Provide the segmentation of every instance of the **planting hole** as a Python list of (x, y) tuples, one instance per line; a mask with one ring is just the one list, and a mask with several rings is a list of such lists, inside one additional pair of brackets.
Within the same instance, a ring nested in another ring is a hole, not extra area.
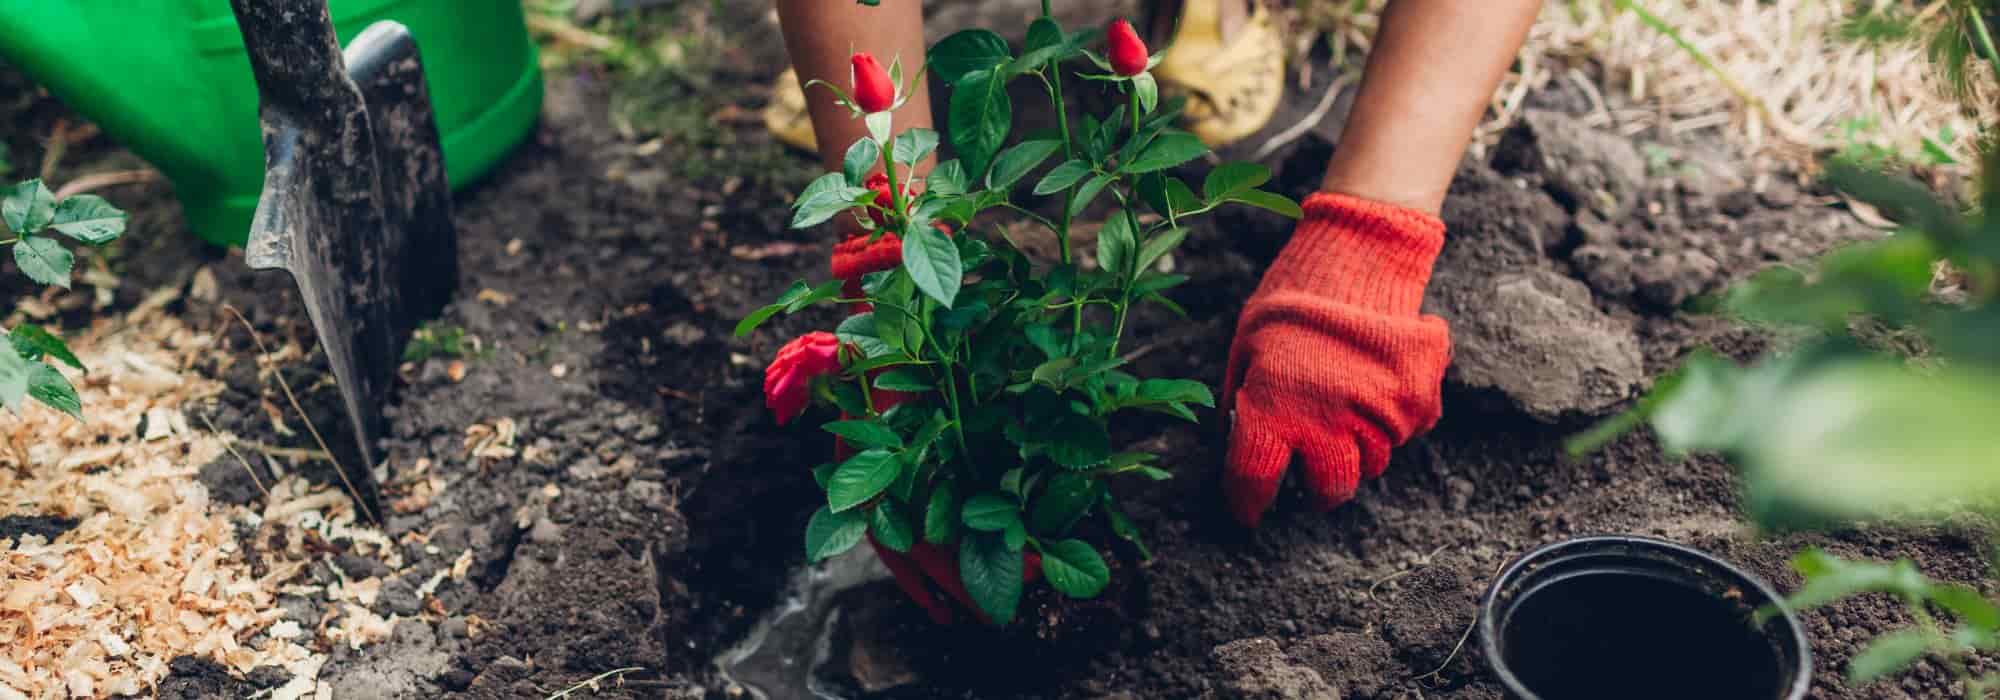
[(1503, 625), (1505, 661), (1525, 687), (1544, 700), (1568, 700), (1609, 698), (1679, 700), (1772, 700), (1780, 697), (1787, 681), (1778, 648), (1749, 623), (1747, 608), (1686, 585), (1647, 574), (1617, 570), (1584, 570), (1553, 579), (1521, 594)]

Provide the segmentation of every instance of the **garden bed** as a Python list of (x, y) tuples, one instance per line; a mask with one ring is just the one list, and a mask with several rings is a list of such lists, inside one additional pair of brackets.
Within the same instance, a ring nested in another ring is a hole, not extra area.
[[(1914, 557), (1929, 575), (1967, 582), (1983, 574), (1978, 526), (1761, 538), (1741, 523), (1732, 468), (1712, 458), (1671, 459), (1642, 434), (1583, 458), (1566, 458), (1561, 441), (1619, 406), (1697, 345), (1747, 357), (1773, 342), (1762, 332), (1677, 310), (1692, 298), (1759, 269), (1877, 234), (1820, 189), (1745, 164), (1715, 138), (1629, 139), (1582, 125), (1591, 101), (1560, 88), (1527, 97), (1528, 119), (1461, 171), (1444, 214), (1451, 231), (1425, 306), (1451, 321), (1457, 346), (1441, 425), (1396, 453), (1386, 475), (1329, 515), (1285, 499), (1256, 532), (1234, 526), (1216, 493), (1227, 419), (1209, 410), (1198, 427), (1161, 418), (1121, 426), (1116, 442), (1149, 441), (1175, 480), (1117, 486), (1157, 557), (1143, 565), (1124, 620), (1080, 651), (929, 623), (886, 582), (863, 588), (872, 643), (899, 650), (894, 668), (861, 667), (863, 683), (897, 680), (884, 697), (1500, 697), (1466, 640), (1478, 593), (1503, 561), (1542, 543), (1586, 533), (1636, 533), (1688, 543), (1742, 563), (1783, 589), (1798, 584), (1786, 561), (1804, 543), (1860, 558)], [(544, 697), (603, 672), (634, 668), (600, 697), (737, 697), (715, 673), (711, 659), (745, 633), (803, 559), (798, 537), (819, 496), (808, 470), (826, 459), (830, 441), (817, 431), (778, 428), (760, 402), (763, 363), (785, 338), (831, 324), (831, 311), (782, 318), (744, 340), (729, 336), (737, 320), (798, 278), (824, 278), (829, 239), (786, 229), (785, 197), (814, 175), (810, 162), (773, 145), (752, 116), (762, 97), (740, 88), (691, 95), (716, 134), (620, 137), (603, 74), (573, 67), (551, 72), (543, 123), (532, 140), (456, 202), (464, 280), (438, 329), (461, 329), (476, 345), (406, 365), (392, 424), (383, 534), (402, 546), (395, 559), (334, 539), (298, 583), (379, 578), (373, 613), (398, 618), (391, 636), (359, 648), (323, 641), (320, 679), (342, 697)], [(112, 194), (134, 210), (131, 239), (112, 266), (123, 281), (107, 309), (62, 312), (71, 325), (122, 313), (155, 288), (183, 290), (165, 310), (217, 339), (218, 352), (189, 368), (224, 385), (194, 416), (258, 445), (313, 447), (268, 375), (258, 371), (252, 337), (218, 311), (236, 305), (282, 357), (275, 361), (320, 429), (337, 429), (336, 398), (297, 300), (281, 281), (248, 274), (238, 254), (195, 253), (162, 184)], [(1218, 386), (1237, 312), (1289, 227), (1281, 218), (1236, 212), (1196, 232), (1173, 263), (1194, 280), (1174, 292), (1191, 317), (1136, 316), (1135, 362), (1147, 375), (1190, 376)], [(1909, 622), (1899, 602), (1872, 595), (1803, 614), (1816, 656), (1816, 697), (1941, 697), (1952, 681), (1929, 662), (1891, 687), (1846, 688), (1839, 671), (1865, 638)], [(162, 694), (245, 694), (283, 681), (282, 675), (232, 679), (212, 664), (175, 663)], [(1272, 162), (1287, 195), (1305, 194), (1331, 146), (1310, 134)], [(234, 460), (217, 460), (200, 469), (212, 500), (250, 505), (263, 497)], [(775, 71), (767, 49), (727, 49), (715, 84), (767, 84)], [(18, 113), (6, 132), (19, 164), (61, 109), (43, 100)], [(326, 601), (299, 594), (277, 601), (301, 625), (347, 614)], [(774, 46), (770, 27), (740, 18), (739, 46)], [(98, 145), (71, 160), (82, 169), (127, 158)]]

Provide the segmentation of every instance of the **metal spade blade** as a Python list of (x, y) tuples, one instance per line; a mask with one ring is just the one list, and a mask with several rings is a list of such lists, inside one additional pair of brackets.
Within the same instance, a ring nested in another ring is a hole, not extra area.
[(333, 371), (363, 462), (342, 473), (371, 517), (380, 509), (371, 467), (381, 459), (379, 440), (386, 429), (382, 409), (389, 399), (402, 347), (420, 319), (439, 314), (458, 283), (457, 247), (442, 153), (417, 48), (407, 29), (395, 22), (377, 22), (357, 36), (343, 55), (324, 0), (231, 0), (260, 94), (260, 112), (267, 164), (265, 183), (245, 249), (251, 268), (285, 270), (298, 288)]

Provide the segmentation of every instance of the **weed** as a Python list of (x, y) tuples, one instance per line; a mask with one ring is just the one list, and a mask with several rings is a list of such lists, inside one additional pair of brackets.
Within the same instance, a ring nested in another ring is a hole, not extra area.
[[(61, 242), (61, 236), (92, 246), (103, 246), (123, 235), (127, 215), (96, 195), (79, 195), (58, 200), (40, 179), (17, 183), (0, 196), (0, 218), (11, 237), (0, 241), (0, 246), (11, 247), (15, 264), (22, 273), (36, 283), (69, 289), (75, 261), (73, 255)], [(79, 370), (86, 369), (61, 338), (36, 325), (22, 324), (0, 336), (0, 405), (18, 412), (25, 398), (33, 398), (44, 405), (81, 419), (82, 403), (75, 389), (51, 362), (59, 362)]]

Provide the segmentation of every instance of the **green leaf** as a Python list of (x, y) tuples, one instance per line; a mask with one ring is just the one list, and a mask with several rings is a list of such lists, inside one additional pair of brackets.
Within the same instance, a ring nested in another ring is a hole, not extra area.
[(1077, 190), (1070, 207), (1069, 214), (1074, 217), (1084, 211), (1088, 206), (1109, 183), (1115, 179), (1115, 175), (1107, 174), (1099, 174), (1086, 181)]
[(1205, 383), (1194, 380), (1178, 379), (1149, 379), (1141, 382), (1138, 386), (1136, 396), (1144, 401), (1164, 403), (1171, 402), (1192, 403), (1208, 407), (1214, 407), (1213, 395)]
[(97, 246), (106, 244), (116, 239), (125, 231), (127, 215), (99, 196), (86, 194), (73, 196), (56, 203), (50, 228), (86, 244)]
[(39, 326), (31, 324), (22, 324), (15, 327), (8, 335), (14, 347), (25, 359), (36, 360), (45, 355), (56, 359), (74, 368), (81, 370), (86, 369), (61, 338), (54, 335)]
[(1048, 140), (1034, 140), (1020, 143), (999, 155), (988, 178), (988, 188), (996, 190), (1007, 190), (1028, 173), (1060, 149), (1062, 144), (1058, 141)]
[(818, 303), (836, 300), (842, 295), (844, 282), (837, 280), (833, 280), (809, 289), (806, 294), (792, 298), (785, 303), (785, 313), (795, 313)]
[(873, 311), (853, 315), (842, 321), (836, 329), (836, 336), (843, 344), (851, 344), (861, 349), (863, 357), (872, 359), (890, 355), (895, 352), (877, 333), (877, 327)]
[(1886, 633), (1871, 640), (1865, 648), (1849, 661), (1847, 679), (1850, 684), (1859, 685), (1872, 682), (1882, 677), (1907, 668), (1927, 652), (1934, 638), (1926, 631), (1915, 627)]
[(814, 467), (812, 471), (815, 483), (823, 490), (829, 482), (832, 475), (837, 469), (839, 465), (832, 463), (826, 463), (818, 466)]
[(1072, 598), (1079, 599), (1094, 598), (1100, 594), (1109, 582), (1110, 571), (1100, 554), (1088, 543), (1074, 539), (1067, 539), (1042, 547), (1042, 566), (1044, 575), (1055, 589)]
[(1003, 531), (1003, 541), (1007, 549), (1014, 552), (1022, 551), (1028, 538), (1025, 524), (1017, 518)]
[(745, 337), (770, 318), (783, 311), (785, 307), (781, 304), (773, 304), (761, 308), (748, 315), (737, 324), (733, 332), (736, 337)]
[(897, 164), (912, 165), (926, 157), (936, 150), (939, 138), (938, 133), (932, 129), (922, 128), (911, 128), (894, 137), (894, 159)]
[(1002, 492), (1013, 497), (1018, 501), (1023, 496), (1022, 489), (1022, 481), (1026, 471), (1024, 467), (1016, 467), (1007, 471), (1002, 475), (999, 486)]
[(1100, 268), (1115, 275), (1117, 279), (1123, 280), (1131, 276), (1135, 250), (1137, 246), (1130, 216), (1121, 211), (1114, 214), (1101, 228), (1097, 238), (1097, 261)]
[(880, 146), (872, 139), (864, 138), (856, 140), (844, 155), (842, 172), (846, 184), (857, 187), (863, 186), (867, 177), (880, 161)]
[(1092, 467), (1106, 459), (1111, 453), (1109, 436), (1103, 423), (1098, 419), (1071, 412), (1064, 412), (1054, 419), (1043, 437), (1047, 440), (1047, 453), (1051, 460), (1062, 466), (1072, 469), (1082, 469)]
[(972, 529), (985, 532), (997, 532), (1005, 529), (1009, 523), (1019, 520), (1019, 507), (1017, 502), (998, 492), (984, 492), (976, 495), (967, 500), (961, 511), (961, 523)]
[(1065, 533), (1085, 515), (1098, 498), (1099, 480), (1089, 475), (1075, 472), (1062, 472), (1051, 476), (1031, 506), (1029, 519), (1035, 532), (1047, 536), (1057, 536)]
[(877, 542), (897, 552), (907, 552), (915, 542), (915, 533), (907, 517), (901, 512), (901, 508), (892, 499), (884, 499), (878, 503), (870, 513), (870, 528)]
[(18, 412), (30, 386), (31, 377), (35, 372), (35, 367), (45, 365), (25, 359), (5, 336), (0, 336), (0, 406)]
[(1793, 609), (1802, 611), (1861, 593), (1876, 592), (1894, 593), (1907, 598), (1922, 597), (1932, 585), (1910, 561), (1902, 560), (1889, 564), (1850, 561), (1837, 558), (1816, 549), (1809, 549), (1794, 556), (1793, 567), (1806, 577), (1804, 585), (1787, 599), (1786, 604)]
[(71, 286), (70, 275), (74, 262), (72, 254), (53, 239), (42, 237), (27, 237), (19, 240), (13, 247), (15, 261), (23, 273), (37, 283), (52, 285), (67, 289)]
[(1152, 556), (1149, 549), (1143, 542), (1137, 527), (1118, 506), (1108, 490), (1103, 490), (1102, 495), (1105, 514), (1114, 534), (1132, 544), (1139, 552), (1143, 559), (1150, 560)]
[(1120, 172), (1137, 174), (1158, 171), (1180, 165), (1199, 157), (1208, 152), (1207, 146), (1192, 134), (1176, 130), (1169, 130), (1164, 132), (1134, 158), (1120, 168)]
[(1251, 190), (1230, 195), (1225, 200), (1264, 209), (1294, 219), (1302, 218), (1303, 212), (1299, 205), (1286, 197), (1261, 190)]
[(867, 114), (864, 118), (864, 124), (870, 137), (880, 143), (886, 143), (890, 141), (893, 124), (893, 111), (883, 111)]
[(1136, 91), (1141, 113), (1149, 113), (1155, 110), (1158, 102), (1159, 88), (1155, 78), (1149, 71), (1133, 77), (1130, 83), (1132, 89)]
[(827, 173), (809, 184), (794, 203), (794, 216), (790, 224), (791, 228), (804, 228), (817, 225), (846, 210), (854, 208), (856, 199), (869, 194), (867, 189), (846, 184), (844, 173)]
[(818, 562), (847, 551), (860, 542), (868, 531), (868, 522), (859, 511), (836, 512), (821, 506), (810, 519), (805, 532), (806, 554), (810, 562)]
[(1167, 229), (1149, 239), (1141, 248), (1135, 268), (1136, 273), (1143, 273), (1151, 269), (1160, 259), (1180, 245), (1186, 237), (1186, 230), (1176, 226)]
[(27, 394), (51, 408), (67, 414), (78, 420), (82, 419), (82, 403), (75, 389), (65, 377), (55, 367), (41, 363), (32, 363)]
[(902, 247), (903, 266), (918, 289), (947, 308), (951, 307), (961, 285), (963, 270), (958, 248), (950, 239), (936, 229), (926, 226), (904, 235)]
[(970, 73), (954, 87), (949, 103), (948, 122), (951, 141), (970, 179), (978, 180), (983, 178), (995, 155), (1003, 144), (1012, 125), (1012, 104), (1005, 87), (1005, 77), (996, 70), (983, 70)]
[(1033, 189), (1035, 195), (1050, 195), (1067, 189), (1083, 178), (1093, 172), (1091, 164), (1081, 159), (1073, 159), (1058, 165), (1043, 177)]
[(916, 370), (907, 368), (902, 368), (884, 372), (875, 379), (874, 384), (876, 388), (894, 391), (909, 392), (921, 392), (930, 390), (933, 385), (923, 374)]
[(1004, 625), (1011, 623), (1015, 616), (1023, 586), (1023, 557), (1018, 550), (1011, 550), (1006, 546), (1003, 536), (996, 534), (973, 534), (962, 541), (959, 553), (959, 570), (968, 593), (975, 603), (995, 624)]
[(963, 166), (959, 160), (954, 159), (940, 164), (932, 170), (926, 179), (927, 189), (930, 194), (946, 197), (955, 197), (967, 193), (969, 181)]
[(1269, 181), (1272, 175), (1269, 169), (1256, 163), (1244, 162), (1231, 162), (1222, 164), (1209, 172), (1203, 183), (1203, 193), (1208, 201), (1222, 201), (1233, 195), (1253, 190)]
[(959, 86), (976, 73), (990, 70), (1013, 59), (1008, 42), (998, 34), (985, 29), (968, 29), (951, 35), (933, 45), (929, 52), (930, 70), (948, 85)]
[(881, 449), (870, 449), (857, 454), (842, 463), (832, 476), (827, 486), (828, 505), (835, 512), (844, 512), (864, 503), (883, 492), (897, 477), (903, 464), (891, 452)]
[(945, 481), (938, 484), (931, 494), (925, 516), (924, 541), (934, 544), (946, 544), (956, 536), (960, 519), (957, 500), (955, 482)]
[(1058, 356), (1049, 359), (1035, 367), (1030, 374), (1030, 381), (1047, 385), (1058, 389), (1065, 388), (1061, 380), (1065, 372), (1077, 364), (1075, 358), (1067, 356)]
[(877, 419), (858, 419), (830, 422), (823, 425), (823, 429), (840, 437), (849, 444), (861, 448), (884, 448), (899, 449), (903, 447), (902, 439), (892, 430)]
[(5, 192), (4, 199), (0, 199), (0, 218), (17, 237), (22, 237), (38, 232), (53, 220), (55, 203), (53, 195), (39, 178), (18, 183)]
[(1929, 600), (1950, 612), (1967, 625), (1991, 630), (2000, 627), (2000, 609), (1975, 589), (1967, 586), (1954, 584), (1937, 584), (1932, 587), (1928, 594)]

